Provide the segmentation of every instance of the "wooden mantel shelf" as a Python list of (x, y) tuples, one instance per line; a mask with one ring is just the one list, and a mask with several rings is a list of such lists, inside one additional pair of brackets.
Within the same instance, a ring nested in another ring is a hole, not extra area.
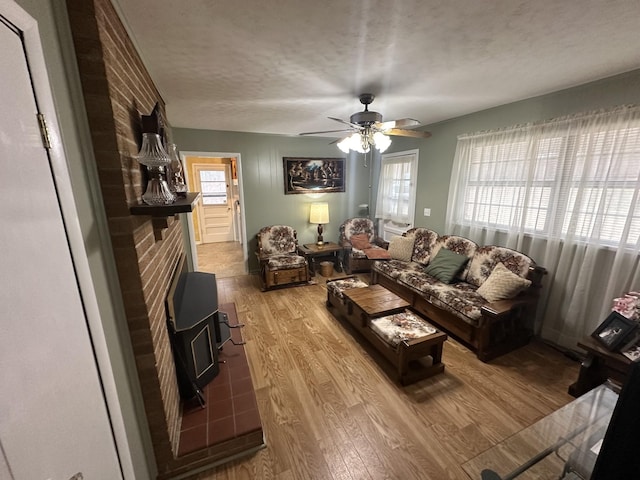
[(200, 192), (188, 192), (186, 198), (178, 198), (173, 204), (167, 205), (151, 205), (141, 204), (130, 207), (130, 211), (132, 215), (148, 215), (156, 217), (165, 217), (174, 215), (178, 213), (187, 213), (193, 211), (195, 204), (199, 197)]
[(170, 226), (169, 218), (181, 213), (188, 213), (193, 211), (196, 203), (200, 196), (200, 192), (188, 192), (186, 198), (178, 198), (173, 204), (167, 205), (150, 205), (142, 204), (129, 207), (131, 215), (142, 215), (151, 216), (155, 236), (156, 240), (162, 240), (163, 236), (163, 231)]

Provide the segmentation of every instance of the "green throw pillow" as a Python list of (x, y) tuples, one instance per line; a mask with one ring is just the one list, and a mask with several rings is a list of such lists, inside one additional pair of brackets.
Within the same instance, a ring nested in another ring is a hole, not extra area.
[(425, 269), (426, 273), (436, 278), (442, 282), (448, 284), (452, 282), (455, 277), (462, 269), (468, 260), (467, 256), (458, 254), (450, 250), (443, 248), (441, 248), (435, 257)]

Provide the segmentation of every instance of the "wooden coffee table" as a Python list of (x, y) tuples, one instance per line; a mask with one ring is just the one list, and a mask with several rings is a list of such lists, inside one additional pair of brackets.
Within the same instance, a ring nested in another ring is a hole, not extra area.
[(355, 317), (349, 321), (355, 320), (354, 326), (361, 327), (367, 327), (369, 319), (401, 311), (410, 306), (408, 302), (379, 284), (375, 284), (364, 288), (359, 288), (346, 290), (344, 294), (348, 301), (347, 306), (348, 315)]
[[(353, 288), (343, 292), (346, 299), (346, 318), (368, 341), (381, 354), (395, 367), (394, 373), (400, 383), (404, 385), (435, 375), (444, 371), (442, 360), (443, 345), (448, 336), (444, 333), (439, 331), (416, 338), (402, 341), (396, 346), (390, 344), (370, 328), (371, 320), (409, 310), (417, 317), (428, 324), (426, 320), (418, 313), (411, 309), (409, 303), (381, 285), (376, 284), (363, 288)], [(431, 358), (430, 362), (424, 360)]]

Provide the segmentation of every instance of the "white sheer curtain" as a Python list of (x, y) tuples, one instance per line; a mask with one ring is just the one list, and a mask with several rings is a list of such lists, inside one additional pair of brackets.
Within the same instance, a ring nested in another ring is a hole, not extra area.
[(481, 244), (495, 244), (510, 247), (526, 253), (548, 270), (538, 311), (538, 331), (543, 338), (573, 349), (579, 339), (591, 333), (608, 314), (613, 299), (628, 291), (640, 289), (640, 106), (624, 106), (605, 111), (592, 112), (495, 131), (459, 136), (452, 173), (445, 232), (470, 238)]
[(385, 220), (390, 220), (399, 224), (410, 224), (414, 221), (412, 213), (414, 190), (411, 178), (415, 178), (415, 153), (396, 155), (383, 155), (381, 165), (376, 205), (375, 217)]

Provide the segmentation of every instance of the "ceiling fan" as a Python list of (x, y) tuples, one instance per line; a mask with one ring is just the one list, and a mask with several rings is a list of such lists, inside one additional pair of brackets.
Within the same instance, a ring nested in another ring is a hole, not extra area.
[(300, 133), (299, 135), (309, 135), (331, 133), (350, 132), (354, 133), (337, 142), (337, 146), (346, 153), (353, 150), (363, 153), (367, 153), (372, 145), (381, 152), (385, 151), (392, 142), (388, 135), (421, 138), (427, 138), (432, 135), (428, 132), (412, 130), (407, 130), (421, 125), (419, 121), (410, 118), (406, 118), (384, 122), (380, 113), (373, 111), (369, 111), (368, 106), (373, 102), (375, 95), (368, 93), (359, 95), (359, 100), (365, 107), (364, 111), (352, 114), (348, 122), (344, 120), (332, 117), (327, 118), (343, 124), (349, 127), (336, 130), (309, 132)]

